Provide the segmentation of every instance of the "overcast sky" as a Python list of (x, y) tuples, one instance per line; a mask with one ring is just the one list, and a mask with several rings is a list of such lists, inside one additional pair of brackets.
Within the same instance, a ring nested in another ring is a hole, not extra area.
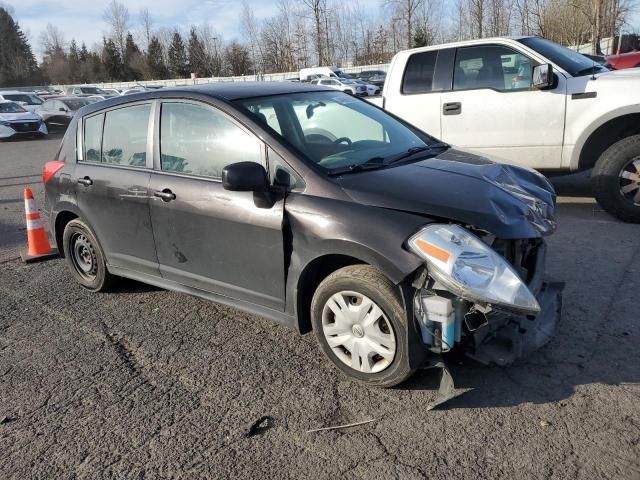
[[(46, 27), (47, 23), (51, 23), (63, 31), (68, 42), (74, 37), (80, 45), (84, 41), (89, 48), (107, 33), (107, 26), (101, 16), (110, 0), (0, 0), (0, 4), (9, 5), (13, 10), (16, 19), (24, 31), (28, 34), (33, 50), (39, 57), (41, 53), (39, 35)], [(239, 31), (242, 0), (120, 0), (130, 11), (134, 32), (139, 29), (139, 11), (144, 8), (149, 8), (155, 28), (163, 27), (178, 28), (186, 32), (190, 25), (208, 23), (227, 40), (240, 39), (241, 35)], [(247, 0), (254, 10), (256, 17), (261, 18), (273, 15), (276, 10), (276, 0)], [(381, 0), (347, 0), (351, 2), (357, 1), (361, 7), (370, 8), (374, 16), (382, 15), (381, 8)], [(640, 13), (637, 9), (628, 23), (637, 33), (640, 29)], [(445, 7), (454, 4), (453, 0), (442, 0)]]
[[(101, 16), (110, 0), (0, 0), (0, 2), (10, 6), (13, 10), (14, 16), (24, 31), (28, 33), (30, 41), (35, 52), (40, 53), (39, 36), (49, 22), (63, 31), (68, 42), (74, 37), (79, 44), (84, 41), (89, 48), (96, 42), (100, 42), (103, 35), (107, 33), (108, 28)], [(241, 0), (119, 0), (129, 8), (134, 30), (139, 29), (138, 14), (141, 9), (148, 8), (154, 22), (154, 27), (177, 27), (186, 31), (190, 25), (208, 23), (228, 41), (242, 36), (237, 30), (240, 25)], [(248, 0), (258, 18), (272, 15), (275, 11), (275, 2), (266, 0)]]

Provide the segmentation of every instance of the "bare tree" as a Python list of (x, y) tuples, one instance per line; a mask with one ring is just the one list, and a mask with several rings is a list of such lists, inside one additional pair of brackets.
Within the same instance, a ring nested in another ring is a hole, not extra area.
[(143, 47), (145, 51), (147, 50), (150, 42), (153, 35), (153, 23), (151, 15), (148, 8), (140, 10), (139, 16), (140, 26), (142, 31)]
[(107, 7), (103, 13), (103, 18), (110, 28), (110, 37), (116, 45), (121, 55), (124, 55), (126, 39), (126, 35), (130, 28), (130, 15), (127, 7), (116, 0), (111, 0)]
[(49, 23), (48, 23), (45, 30), (40, 34), (40, 42), (43, 52), (49, 54), (55, 52), (63, 52), (66, 48), (66, 42), (64, 34), (59, 28)]
[(309, 10), (314, 28), (314, 38), (318, 60), (318, 64), (321, 65), (327, 63), (326, 58), (324, 54), (322, 24), (323, 26), (323, 0), (300, 0), (303, 5)]
[(394, 17), (401, 18), (405, 23), (406, 47), (411, 49), (413, 42), (413, 24), (418, 11), (423, 6), (424, 0), (385, 0), (386, 5), (391, 8), (394, 15)]

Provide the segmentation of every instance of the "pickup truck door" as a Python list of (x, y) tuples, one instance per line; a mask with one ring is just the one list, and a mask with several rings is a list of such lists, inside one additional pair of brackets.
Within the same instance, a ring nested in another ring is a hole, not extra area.
[(555, 87), (545, 90), (532, 89), (531, 84), (531, 70), (537, 63), (526, 55), (508, 46), (492, 44), (457, 48), (454, 65), (452, 90), (441, 94), (441, 138), (454, 146), (485, 155), (494, 160), (542, 169), (560, 168), (561, 163), (565, 116), (566, 90), (566, 78), (560, 73), (556, 73), (557, 81)]

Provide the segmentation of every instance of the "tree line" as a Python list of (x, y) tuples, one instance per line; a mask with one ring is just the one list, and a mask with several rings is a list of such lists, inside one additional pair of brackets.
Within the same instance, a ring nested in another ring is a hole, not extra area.
[(59, 27), (49, 24), (38, 39), (42, 58), (38, 65), (29, 41), (7, 7), (0, 6), (0, 86), (33, 85), (42, 83), (63, 84), (188, 78), (193, 71), (200, 77), (239, 75), (295, 71), (311, 65), (368, 65), (388, 62), (397, 51), (408, 48), (465, 39), (516, 34), (539, 35), (566, 45), (573, 45), (591, 42), (593, 53), (599, 53), (599, 39), (615, 35), (623, 28), (637, 0), (455, 0), (453, 6), (445, 0), (381, 0), (379, 13), (355, 3), (333, 0), (277, 0), (272, 17), (258, 19), (249, 3), (243, 3), (238, 24), (239, 39), (227, 41), (208, 23), (190, 26), (186, 31), (156, 26), (148, 8), (133, 15), (124, 4), (111, 0), (102, 16), (108, 30), (102, 41), (89, 47), (73, 38), (69, 40)]

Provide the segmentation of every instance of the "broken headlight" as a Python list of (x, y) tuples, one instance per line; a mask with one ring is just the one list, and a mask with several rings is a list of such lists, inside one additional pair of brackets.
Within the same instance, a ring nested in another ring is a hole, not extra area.
[(453, 293), (464, 299), (518, 310), (534, 314), (540, 312), (540, 307), (535, 297), (507, 261), (474, 235), (462, 227), (455, 225), (434, 224), (423, 228), (408, 240), (410, 250), (425, 260), (433, 278)]

